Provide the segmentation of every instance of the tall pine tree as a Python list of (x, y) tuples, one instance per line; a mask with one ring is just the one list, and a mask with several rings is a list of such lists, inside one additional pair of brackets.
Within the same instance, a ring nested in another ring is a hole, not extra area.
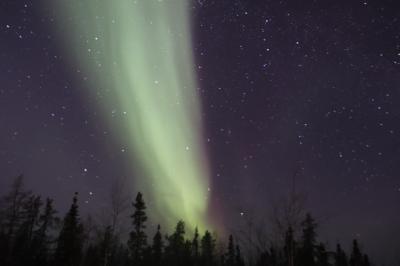
[(363, 256), (360, 250), (358, 242), (355, 238), (353, 241), (352, 250), (352, 254), (351, 252), (349, 264), (351, 266), (363, 266)]
[(169, 265), (174, 266), (184, 265), (185, 249), (185, 224), (183, 221), (179, 221), (176, 226), (175, 230), (173, 234), (167, 238), (168, 242), (168, 246), (166, 248), (166, 255)]
[(154, 266), (158, 266), (162, 265), (162, 258), (164, 245), (161, 232), (161, 228), (159, 224), (157, 227), (157, 231), (154, 236), (153, 238), (152, 251), (152, 262)]
[(302, 223), (303, 228), (302, 233), (302, 245), (300, 251), (299, 265), (302, 266), (314, 266), (315, 264), (315, 258), (316, 232), (317, 225), (315, 221), (312, 217), (311, 214), (307, 213), (305, 219)]
[(321, 243), (317, 246), (316, 250), (317, 264), (319, 266), (329, 266), (328, 252), (327, 251), (324, 244), (322, 243)]
[(21, 223), (17, 230), (12, 252), (12, 259), (16, 265), (25, 265), (31, 263), (33, 259), (33, 255), (34, 247), (32, 242), (33, 238), (33, 233), (38, 222), (38, 220), (42, 203), (40, 196), (32, 195), (25, 201), (22, 208), (22, 212)]
[(203, 266), (211, 266), (215, 264), (215, 257), (214, 259), (215, 253), (215, 239), (214, 239), (209, 231), (206, 231), (204, 235), (201, 240), (201, 262)]
[(134, 213), (131, 215), (133, 227), (133, 231), (131, 231), (129, 236), (128, 245), (130, 252), (130, 254), (133, 265), (142, 265), (144, 258), (144, 254), (147, 247), (147, 236), (145, 232), (146, 226), (145, 224), (147, 220), (147, 216), (145, 211), (146, 207), (142, 194), (139, 192), (136, 197), (136, 199), (133, 205), (134, 209)]
[(296, 265), (294, 263), (295, 258), (296, 244), (294, 238), (294, 233), (292, 227), (289, 226), (285, 236), (285, 243), (283, 253), (284, 251), (285, 264), (288, 266), (292, 266)]
[(236, 245), (235, 260), (235, 265), (238, 266), (244, 266), (245, 264), (243, 257), (242, 259), (241, 251), (239, 245)]
[(63, 266), (75, 266), (79, 265), (82, 256), (83, 236), (83, 227), (80, 221), (79, 215), (77, 193), (75, 193), (72, 204), (70, 208), (63, 221), (63, 225), (58, 238), (54, 258), (54, 265)]
[(336, 251), (334, 255), (334, 266), (348, 266), (348, 260), (346, 254), (341, 247), (341, 245), (339, 244), (337, 244), (336, 249)]
[(10, 264), (12, 260), (12, 250), (13, 250), (16, 238), (16, 234), (19, 227), (21, 225), (24, 214), (23, 208), (26, 201), (32, 193), (24, 189), (24, 179), (23, 175), (19, 175), (14, 179), (10, 190), (8, 194), (4, 196), (1, 200), (2, 209), (0, 215), (1, 218), (0, 223), (0, 235), (3, 240), (0, 247), (0, 264)]
[(50, 246), (51, 242), (50, 231), (53, 230), (58, 222), (58, 218), (55, 216), (56, 212), (53, 207), (53, 201), (47, 197), (45, 206), (43, 212), (39, 217), (38, 226), (37, 230), (35, 230), (33, 238), (33, 253), (34, 251), (33, 265), (38, 266), (43, 266), (48, 265), (49, 261), (48, 262), (50, 251)]
[(227, 266), (228, 265), (234, 265), (235, 263), (235, 247), (232, 234), (231, 236), (230, 234), (228, 242), (228, 247), (227, 252), (225, 256)]
[(199, 235), (198, 228), (196, 227), (194, 232), (194, 236), (192, 242), (192, 256), (194, 264), (194, 265), (198, 265), (199, 257)]

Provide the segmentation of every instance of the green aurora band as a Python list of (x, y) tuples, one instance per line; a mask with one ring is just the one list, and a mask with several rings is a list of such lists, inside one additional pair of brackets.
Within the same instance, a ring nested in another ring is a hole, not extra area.
[[(189, 233), (197, 226), (201, 230), (207, 228), (214, 229), (208, 218), (209, 171), (203, 148), (200, 104), (195, 76), (191, 43), (189, 7), (190, 1), (186, 0), (74, 0), (56, 1), (60, 20), (58, 28), (68, 50), (76, 59), (83, 75), (87, 75), (90, 96), (95, 99), (110, 127), (118, 129), (114, 137), (127, 139), (127, 150), (133, 153), (128, 156), (128, 162), (134, 160), (132, 171), (141, 174), (140, 178), (135, 178), (135, 189), (145, 192), (145, 200), (149, 203), (150, 217), (154, 222), (160, 222), (169, 229), (180, 219), (185, 220)], [(122, 122), (116, 122), (109, 114), (112, 106), (116, 106), (123, 118)]]

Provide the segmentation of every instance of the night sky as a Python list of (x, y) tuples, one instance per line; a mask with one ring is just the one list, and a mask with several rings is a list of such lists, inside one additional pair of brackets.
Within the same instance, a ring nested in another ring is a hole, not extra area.
[[(400, 244), (400, 20), (400, 3), (394, 1), (279, 1), (199, 0), (190, 4), (191, 28), (195, 76), (198, 86), (204, 147), (210, 168), (210, 213), (229, 228), (235, 228), (245, 216), (250, 214), (262, 219), (267, 216), (272, 204), (290, 192), (295, 172), (296, 189), (307, 196), (307, 207), (319, 221), (321, 237), (333, 247), (337, 241), (345, 242), (357, 237), (376, 261), (392, 261)], [(23, 172), (28, 187), (38, 193), (54, 197), (60, 210), (67, 208), (74, 191), (78, 191), (85, 211), (94, 212), (102, 206), (107, 192), (114, 179), (136, 180), (142, 177), (132, 172), (125, 154), (132, 152), (126, 138), (119, 138), (96, 106), (97, 99), (86, 92), (91, 85), (89, 78), (66, 51), (57, 13), (46, 1), (1, 0), (0, 6), (0, 192), (4, 193), (13, 177)], [(123, 124), (123, 110), (114, 106), (108, 110), (110, 117)], [(142, 189), (130, 184), (130, 193)]]

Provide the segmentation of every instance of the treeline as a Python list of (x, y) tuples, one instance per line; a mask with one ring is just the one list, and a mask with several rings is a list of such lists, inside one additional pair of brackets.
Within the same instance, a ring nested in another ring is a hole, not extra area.
[(196, 229), (193, 237), (188, 238), (185, 233), (185, 225), (183, 221), (178, 222), (173, 233), (164, 236), (159, 225), (154, 235), (148, 237), (146, 226), (147, 222), (146, 207), (142, 194), (138, 193), (132, 205), (130, 219), (131, 223), (129, 236), (127, 241), (123, 241), (113, 223), (95, 228), (84, 224), (79, 214), (78, 195), (74, 195), (69, 209), (61, 221), (58, 217), (51, 199), (44, 199), (24, 189), (22, 176), (18, 176), (14, 181), (8, 193), (1, 198), (0, 221), (0, 266), (46, 266), (50, 265), (59, 266), (191, 266), (348, 266), (370, 266), (368, 256), (362, 253), (357, 240), (353, 241), (352, 249), (349, 256), (345, 252), (338, 243), (335, 251), (328, 251), (324, 244), (317, 242), (316, 222), (308, 213), (301, 225), (301, 229), (297, 238), (292, 228), (288, 227), (282, 241), (275, 243), (270, 243), (268, 248), (261, 249), (257, 248), (255, 258), (250, 260), (243, 255), (239, 243), (248, 248), (248, 244), (236, 239), (231, 235), (227, 238), (226, 245), (219, 245), (215, 236), (206, 230), (201, 236)]

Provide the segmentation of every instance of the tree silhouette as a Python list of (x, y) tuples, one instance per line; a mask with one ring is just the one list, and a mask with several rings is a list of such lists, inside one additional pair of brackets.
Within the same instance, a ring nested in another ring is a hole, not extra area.
[(54, 265), (67, 266), (72, 266), (79, 265), (82, 256), (83, 234), (83, 227), (81, 223), (80, 224), (78, 205), (78, 198), (77, 200), (78, 193), (75, 193), (72, 204), (63, 221), (62, 229), (61, 230), (57, 242), (57, 246), (55, 252), (54, 261)]
[(18, 265), (25, 265), (33, 260), (33, 248), (32, 243), (34, 230), (39, 218), (40, 208), (42, 204), (40, 196), (30, 195), (23, 204), (20, 218), (21, 222), (18, 228), (17, 228), (13, 247), (12, 252), (13, 261)]
[(0, 262), (6, 265), (11, 263), (12, 257), (12, 251), (16, 234), (17, 229), (20, 225), (23, 214), (23, 210), (22, 210), (25, 200), (31, 195), (31, 191), (26, 191), (24, 187), (24, 179), (23, 175), (19, 175), (13, 181), (9, 193), (4, 196), (1, 201), (2, 209), (0, 215), (1, 218), (0, 223), (0, 227), (1, 237), (3, 240), (0, 251)]
[(234, 265), (235, 263), (235, 247), (232, 234), (231, 236), (230, 234), (228, 242), (228, 248), (227, 252), (225, 256), (227, 266), (228, 265)]
[(185, 225), (183, 221), (178, 221), (174, 232), (171, 236), (167, 237), (168, 243), (167, 247), (166, 248), (166, 255), (169, 265), (183, 265), (184, 261), (185, 239)]
[(206, 230), (204, 235), (201, 240), (201, 264), (209, 266), (214, 265), (215, 261), (215, 240), (212, 236), (210, 232)]
[(47, 197), (46, 201), (45, 208), (43, 212), (39, 217), (38, 226), (37, 230), (34, 232), (33, 241), (33, 248), (35, 251), (34, 260), (36, 265), (45, 265), (48, 263), (47, 259), (49, 255), (50, 244), (51, 240), (49, 231), (54, 229), (58, 222), (58, 218), (54, 215), (56, 215), (56, 211), (53, 207), (53, 200)]
[(360, 250), (358, 242), (355, 238), (353, 241), (352, 251), (350, 257), (349, 265), (352, 266), (363, 266), (363, 256)]
[(161, 228), (159, 224), (157, 227), (157, 231), (154, 236), (153, 238), (152, 251), (152, 264), (155, 266), (162, 265), (162, 261), (163, 251), (164, 245), (161, 232)]
[(112, 226), (107, 226), (104, 231), (100, 244), (100, 249), (101, 265), (107, 266), (108, 265), (112, 265), (112, 258), (114, 251), (114, 239), (113, 230)]
[(316, 255), (317, 261), (317, 265), (320, 266), (329, 266), (328, 252), (327, 251), (324, 244), (322, 243), (320, 243), (317, 247)]
[(315, 264), (315, 251), (316, 235), (316, 231), (317, 225), (315, 221), (312, 217), (311, 214), (307, 213), (305, 219), (302, 224), (303, 227), (302, 232), (302, 240), (301, 247), (299, 253), (299, 265), (304, 266), (314, 266)]
[[(218, 250), (216, 247), (217, 239), (207, 230), (200, 239), (197, 227), (194, 231), (193, 238), (189, 239), (185, 237), (185, 225), (184, 221), (178, 221), (173, 233), (169, 236), (163, 237), (159, 224), (153, 237), (151, 245), (147, 245), (146, 226), (147, 219), (146, 212), (146, 207), (142, 194), (138, 193), (133, 204), (134, 212), (131, 216), (133, 229), (129, 234), (129, 238), (125, 245), (115, 231), (121, 212), (119, 206), (114, 213), (113, 219), (109, 219), (109, 225), (99, 225), (90, 218), (84, 223), (80, 221), (77, 192), (73, 197), (72, 203), (62, 222), (62, 226), (58, 227), (58, 219), (51, 199), (47, 199), (43, 207), (41, 197), (33, 194), (23, 188), (22, 175), (14, 181), (8, 194), (2, 198), (0, 212), (0, 265), (11, 266), (131, 266), (259, 266), (370, 266), (370, 261), (368, 255), (361, 252), (358, 241), (354, 239), (349, 261), (342, 247), (338, 243), (335, 252), (329, 251), (328, 247), (317, 241), (317, 224), (309, 213), (302, 223), (302, 234), (298, 236), (289, 225), (284, 238), (279, 241), (255, 245), (250, 241), (245, 241), (246, 247), (246, 255), (244, 259), (235, 239), (230, 234), (226, 245), (218, 241)], [(244, 235), (244, 239), (248, 240), (253, 238)], [(251, 251), (247, 256), (247, 250)]]
[(244, 266), (245, 264), (243, 257), (242, 259), (241, 251), (239, 245), (236, 245), (235, 263), (236, 266)]
[(364, 254), (363, 258), (363, 262), (364, 266), (370, 266), (369, 256), (365, 254)]
[(295, 257), (296, 245), (294, 238), (294, 233), (292, 228), (290, 227), (289, 227), (286, 233), (285, 240), (285, 244), (283, 249), (286, 262), (284, 263), (289, 266), (294, 266), (295, 261)]
[(342, 249), (340, 244), (337, 244), (336, 249), (336, 251), (334, 255), (334, 266), (348, 266), (348, 260), (346, 254)]
[(143, 261), (145, 252), (147, 245), (147, 236), (145, 232), (146, 227), (145, 223), (147, 220), (147, 216), (145, 212), (146, 206), (142, 194), (139, 192), (136, 197), (136, 201), (133, 205), (135, 212), (131, 215), (133, 227), (133, 231), (130, 232), (130, 236), (128, 241), (128, 245), (130, 252), (131, 258), (133, 265), (141, 265)]
[(196, 227), (194, 232), (194, 236), (192, 242), (192, 255), (193, 263), (194, 265), (198, 265), (199, 261), (199, 235), (198, 228)]

